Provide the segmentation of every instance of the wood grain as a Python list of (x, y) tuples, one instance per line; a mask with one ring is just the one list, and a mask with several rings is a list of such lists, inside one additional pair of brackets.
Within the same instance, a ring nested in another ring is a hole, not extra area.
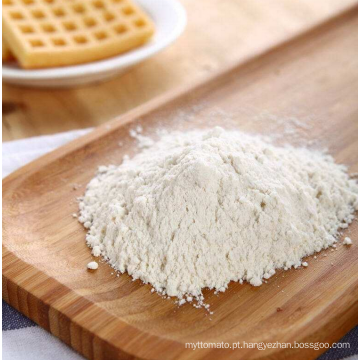
[(5, 111), (3, 115), (3, 137), (4, 141), (100, 125), (166, 92), (208, 77), (221, 69), (244, 61), (257, 54), (263, 53), (273, 46), (291, 38), (357, 4), (356, 0), (230, 0), (181, 0), (188, 14), (188, 25), (185, 32), (177, 42), (161, 53), (137, 66), (125, 74), (106, 82), (76, 89), (56, 90), (24, 88), (3, 84), (3, 99)]
[[(335, 342), (357, 323), (357, 227), (353, 223), (343, 236), (350, 235), (355, 244), (350, 247), (339, 245), (336, 251), (323, 251), (316, 260), (310, 256), (308, 269), (279, 272), (261, 287), (232, 283), (226, 293), (217, 295), (205, 290), (205, 297), (214, 312), (212, 316), (187, 304), (178, 308), (171, 299), (164, 299), (150, 292), (150, 287), (126, 276), (115, 277), (107, 264), (101, 264), (96, 272), (88, 272), (85, 265), (93, 258), (85, 244), (85, 230), (71, 215), (78, 210), (76, 198), (81, 195), (99, 164), (120, 163), (124, 153), (131, 155), (137, 152), (136, 142), (129, 135), (129, 130), (139, 123), (143, 126), (145, 135), (152, 135), (158, 127), (182, 129), (220, 125), (269, 135), (272, 131), (280, 135), (279, 142), (289, 141), (295, 144), (305, 141), (313, 146), (326, 146), (337, 161), (347, 164), (351, 173), (357, 171), (357, 11), (353, 10), (290, 42), (240, 66), (234, 67), (195, 87), (187, 87), (159, 98), (97, 129), (88, 135), (57, 150), (26, 166), (7, 177), (3, 184), (3, 296), (6, 301), (89, 359), (260, 359), (314, 359), (324, 350), (300, 349), (236, 349), (205, 349), (193, 351), (185, 348), (185, 342), (319, 342)], [(294, 136), (291, 126), (296, 126), (298, 136)]]

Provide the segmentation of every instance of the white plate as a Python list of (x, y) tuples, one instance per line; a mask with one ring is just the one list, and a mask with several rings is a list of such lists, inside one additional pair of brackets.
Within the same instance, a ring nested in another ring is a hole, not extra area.
[(186, 12), (180, 3), (176, 0), (135, 0), (149, 15), (155, 23), (156, 31), (151, 41), (144, 45), (138, 48), (115, 57), (104, 60), (81, 65), (54, 68), (34, 70), (24, 70), (15, 65), (9, 64), (3, 64), (2, 69), (2, 77), (4, 82), (26, 86), (45, 87), (68, 87), (81, 85), (106, 79), (122, 72), (126, 69), (152, 56), (172, 43), (184, 30), (186, 23)]

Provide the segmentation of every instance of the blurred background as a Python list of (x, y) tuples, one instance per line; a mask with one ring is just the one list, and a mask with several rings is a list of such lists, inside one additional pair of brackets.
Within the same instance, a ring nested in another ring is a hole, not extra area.
[(228, 67), (244, 61), (317, 25), (355, 5), (356, 0), (270, 0), (180, 0), (187, 13), (188, 23), (184, 32), (173, 44), (161, 52), (139, 64), (124, 73), (104, 82), (75, 88), (63, 89), (46, 89), (28, 88), (3, 84), (3, 141), (6, 141), (97, 126), (122, 114), (168, 91), (174, 90), (186, 84), (192, 83)]

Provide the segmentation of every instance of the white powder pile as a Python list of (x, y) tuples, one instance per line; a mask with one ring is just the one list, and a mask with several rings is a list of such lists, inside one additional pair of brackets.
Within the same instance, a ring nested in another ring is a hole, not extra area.
[(331, 156), (301, 148), (277, 147), (261, 138), (217, 127), (212, 130), (169, 133), (131, 159), (127, 159), (119, 166), (101, 166), (97, 175), (88, 185), (85, 195), (80, 202), (80, 221), (88, 228), (87, 241), (95, 256), (102, 256), (116, 269), (153, 286), (160, 293), (185, 299), (202, 298), (202, 288), (208, 288), (223, 292), (231, 281), (247, 281), (257, 286), (274, 274), (276, 269), (307, 266), (302, 258), (332, 245), (337, 241), (338, 229), (347, 227), (354, 217), (353, 213), (357, 207), (357, 182), (348, 177), (345, 166), (335, 164)]

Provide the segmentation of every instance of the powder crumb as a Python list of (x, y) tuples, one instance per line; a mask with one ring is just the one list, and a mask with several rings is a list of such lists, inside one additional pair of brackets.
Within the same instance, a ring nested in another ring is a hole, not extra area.
[(73, 218), (77, 218), (79, 216), (75, 213), (73, 213), (72, 216)]
[(151, 290), (151, 293), (154, 293), (155, 291), (155, 289), (153, 287)]
[(187, 302), (192, 302), (193, 298), (190, 296), (189, 296), (186, 298)]
[(184, 299), (182, 299), (178, 302), (179, 306), (181, 306), (186, 303), (186, 300)]
[(141, 135), (143, 129), (139, 124), (135, 129), (131, 129), (129, 132), (129, 134), (132, 138), (136, 139), (138, 143), (137, 144), (138, 148), (142, 149), (149, 148), (155, 144), (154, 140), (147, 136)]
[(90, 270), (94, 270), (98, 269), (98, 263), (94, 261), (91, 261), (93, 262), (89, 262), (87, 265), (87, 268)]
[(149, 137), (144, 136), (140, 135), (137, 135), (136, 138), (138, 142), (138, 147), (142, 149), (151, 147), (154, 143), (154, 141)]
[(138, 134), (137, 133), (136, 129), (130, 129), (129, 134), (131, 137), (136, 138)]
[(73, 184), (72, 186), (74, 191), (75, 190), (76, 190), (80, 188), (82, 186), (79, 184)]
[(343, 244), (348, 245), (352, 245), (352, 241), (351, 238), (347, 237), (346, 236), (343, 242)]
[(308, 263), (306, 262), (302, 262), (302, 266), (304, 267), (308, 267)]
[(317, 259), (317, 256), (314, 256), (314, 259)]
[(101, 250), (100, 246), (94, 246), (92, 250), (92, 255), (96, 257), (100, 256), (101, 254)]
[(98, 172), (101, 173), (105, 173), (107, 171), (107, 167), (105, 166), (99, 166), (98, 168)]

